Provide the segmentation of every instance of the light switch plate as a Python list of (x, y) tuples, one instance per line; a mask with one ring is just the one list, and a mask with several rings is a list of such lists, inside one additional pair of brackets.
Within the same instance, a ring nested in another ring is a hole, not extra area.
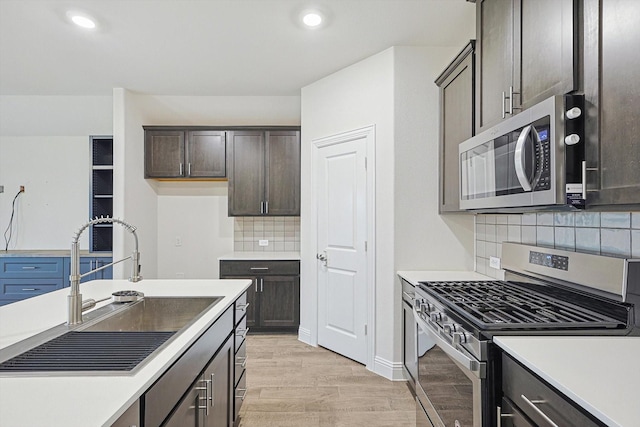
[(269, 242), (268, 240), (259, 240), (258, 242), (259, 246), (268, 246)]
[(497, 257), (491, 256), (490, 257), (489, 262), (489, 266), (492, 268), (496, 269), (500, 269), (501, 267), (501, 259)]

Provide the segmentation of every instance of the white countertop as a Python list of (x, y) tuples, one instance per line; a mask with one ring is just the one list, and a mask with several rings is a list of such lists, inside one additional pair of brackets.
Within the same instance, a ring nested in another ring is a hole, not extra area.
[(462, 281), (473, 280), (496, 280), (488, 276), (472, 271), (398, 271), (397, 274), (401, 277), (415, 286), (421, 281), (451, 281), (458, 280)]
[(238, 251), (225, 254), (219, 257), (218, 260), (300, 260), (300, 252), (271, 252), (267, 251), (261, 252), (262, 251), (248, 252)]
[(613, 427), (640, 427), (640, 407), (638, 400), (640, 381), (640, 337), (569, 337), (565, 336), (533, 337), (504, 336), (494, 338), (494, 342), (535, 373), (604, 423)]
[[(143, 292), (147, 296), (224, 296), (222, 300), (176, 337), (134, 375), (113, 376), (58, 376), (0, 377), (0, 426), (29, 426), (66, 427), (109, 426), (160, 377), (163, 372), (247, 289), (252, 281), (244, 280), (144, 280), (135, 284), (125, 280), (97, 280), (81, 284), (82, 299), (91, 298), (98, 299), (109, 296), (113, 291), (132, 289)], [(60, 290), (0, 307), (0, 349), (44, 330), (66, 322), (67, 318), (67, 297), (70, 288)], [(110, 301), (105, 301), (97, 306), (107, 305)]]
[[(61, 249), (57, 250), (53, 249), (47, 250), (16, 250), (0, 251), (0, 257), (70, 257), (70, 249)], [(80, 256), (85, 257), (112, 257), (112, 252), (91, 252), (88, 250), (80, 250)]]

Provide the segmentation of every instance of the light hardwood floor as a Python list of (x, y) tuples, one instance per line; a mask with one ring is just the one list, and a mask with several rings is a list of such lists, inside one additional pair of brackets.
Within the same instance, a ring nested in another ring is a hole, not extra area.
[(322, 348), (317, 348), (301, 343), (295, 335), (248, 335), (247, 340), (247, 394), (240, 412), (240, 427), (360, 427), (415, 427), (415, 403), (405, 383), (401, 381), (390, 381), (366, 370), (364, 366)]

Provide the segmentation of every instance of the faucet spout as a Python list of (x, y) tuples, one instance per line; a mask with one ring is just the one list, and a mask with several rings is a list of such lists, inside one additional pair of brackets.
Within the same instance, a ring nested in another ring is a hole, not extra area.
[[(135, 227), (119, 219), (101, 216), (93, 219), (82, 225), (75, 234), (72, 240), (71, 250), (70, 277), (70, 293), (68, 297), (68, 325), (74, 325), (82, 323), (83, 301), (79, 289), (80, 279), (97, 271), (130, 259), (132, 260), (132, 274), (129, 280), (135, 283), (143, 279), (140, 273), (140, 255), (138, 249), (138, 240)], [(80, 236), (89, 226), (104, 223), (119, 224), (132, 234), (134, 238), (135, 248), (133, 252), (130, 256), (124, 258), (80, 275), (80, 259), (79, 240)]]

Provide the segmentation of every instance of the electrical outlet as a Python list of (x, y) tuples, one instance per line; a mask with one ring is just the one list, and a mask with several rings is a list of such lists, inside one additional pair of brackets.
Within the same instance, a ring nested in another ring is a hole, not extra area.
[(269, 242), (268, 240), (259, 240), (258, 244), (260, 245), (258, 246), (266, 246), (264, 247), (268, 246)]
[(180, 279), (184, 279), (185, 277), (185, 273), (183, 272), (177, 272), (176, 274), (176, 278)]
[(489, 262), (489, 266), (492, 268), (496, 269), (500, 269), (501, 267), (501, 259), (497, 257), (491, 256), (490, 257)]
[(177, 247), (182, 246), (182, 240), (181, 236), (176, 236), (175, 241), (175, 246)]
[(3, 193), (4, 191), (4, 186), (2, 185), (0, 185), (0, 193)]

